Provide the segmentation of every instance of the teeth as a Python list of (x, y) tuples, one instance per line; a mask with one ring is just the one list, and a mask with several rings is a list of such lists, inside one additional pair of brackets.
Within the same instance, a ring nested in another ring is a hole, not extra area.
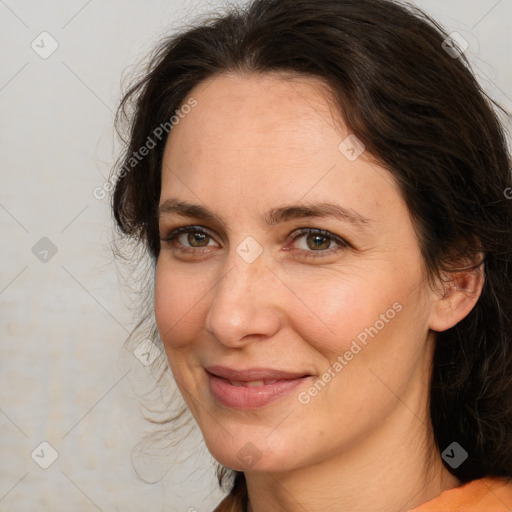
[(262, 386), (264, 385), (264, 381), (260, 380), (261, 381), (252, 381), (246, 382), (246, 386), (249, 387), (257, 387)]
[(231, 385), (235, 386), (236, 387), (259, 387), (265, 385), (271, 385), (277, 382), (277, 378), (273, 380), (263, 381), (264, 380), (254, 381), (243, 382), (237, 381), (229, 381)]

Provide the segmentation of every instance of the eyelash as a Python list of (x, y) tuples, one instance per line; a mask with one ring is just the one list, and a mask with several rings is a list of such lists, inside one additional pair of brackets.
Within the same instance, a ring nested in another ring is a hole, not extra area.
[[(301, 252), (305, 258), (314, 258), (330, 256), (341, 249), (348, 248), (349, 244), (346, 240), (330, 232), (316, 228), (299, 228), (290, 236), (292, 244), (298, 239), (305, 235), (318, 235), (330, 239), (339, 244), (338, 247), (318, 251), (310, 250), (294, 249)], [(199, 226), (183, 226), (173, 230), (164, 238), (159, 239), (162, 241), (173, 245), (174, 249), (180, 252), (189, 254), (193, 253), (197, 253), (208, 246), (201, 248), (195, 248), (183, 246), (181, 247), (172, 244), (178, 236), (185, 233), (201, 233), (211, 239), (215, 238), (206, 230)]]

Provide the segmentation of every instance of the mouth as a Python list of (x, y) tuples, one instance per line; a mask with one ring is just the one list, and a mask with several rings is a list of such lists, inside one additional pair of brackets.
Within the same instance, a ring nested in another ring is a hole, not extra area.
[(267, 380), (244, 381), (232, 381), (228, 379), (224, 379), (227, 380), (232, 386), (239, 387), (255, 387), (266, 386), (275, 384), (275, 383), (279, 381), (275, 379)]
[(250, 368), (243, 371), (221, 366), (205, 367), (209, 382), (210, 392), (218, 403), (226, 407), (238, 409), (253, 409), (263, 407), (290, 394), (298, 387), (314, 377), (306, 372), (293, 372), (267, 368)]

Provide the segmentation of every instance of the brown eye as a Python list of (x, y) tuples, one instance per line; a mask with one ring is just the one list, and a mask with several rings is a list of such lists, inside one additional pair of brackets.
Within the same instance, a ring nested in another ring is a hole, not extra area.
[(303, 238), (304, 242), (295, 245), (295, 249), (301, 253), (305, 257), (317, 257), (328, 256), (345, 248), (349, 247), (349, 243), (342, 238), (330, 232), (314, 228), (302, 228), (292, 236), (292, 242), (295, 244), (295, 242)]
[(214, 242), (213, 237), (201, 227), (191, 226), (186, 226), (175, 229), (160, 241), (170, 244), (174, 249), (189, 252), (198, 249), (209, 247), (211, 246), (210, 242)]
[[(209, 237), (208, 235), (202, 232), (196, 231), (191, 231), (187, 233), (183, 233), (187, 235), (187, 241), (190, 245), (192, 247), (203, 247), (207, 245), (208, 245), (208, 241)], [(206, 244), (204, 243), (206, 240)]]
[(323, 249), (328, 249), (330, 245), (331, 241), (326, 236), (320, 235), (315, 234), (313, 235), (308, 235), (306, 238), (307, 244), (309, 248), (314, 250)]

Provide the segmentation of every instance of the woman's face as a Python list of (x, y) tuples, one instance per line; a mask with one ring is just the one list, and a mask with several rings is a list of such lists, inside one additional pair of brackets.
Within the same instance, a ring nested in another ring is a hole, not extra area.
[[(278, 75), (224, 75), (203, 82), (191, 94), (198, 104), (172, 129), (163, 158), (159, 227), (162, 244), (156, 270), (155, 315), (172, 372), (213, 456), (225, 466), (240, 470), (290, 470), (351, 453), (372, 445), (386, 426), (414, 417), (420, 431), (425, 425), (432, 338), (428, 333), (433, 301), (410, 215), (391, 174), (371, 160), (340, 122), (336, 123), (320, 83), (310, 78), (286, 80)], [(192, 229), (172, 236), (174, 229), (188, 226)], [(184, 203), (198, 207), (184, 211)]]

